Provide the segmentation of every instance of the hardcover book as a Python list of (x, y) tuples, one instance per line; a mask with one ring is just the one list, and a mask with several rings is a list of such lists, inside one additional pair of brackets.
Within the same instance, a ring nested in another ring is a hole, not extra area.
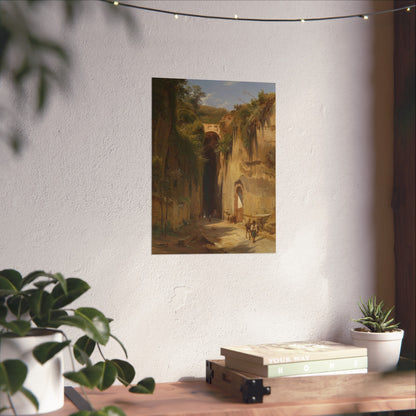
[(281, 364), (261, 365), (230, 357), (225, 358), (225, 366), (232, 369), (249, 373), (264, 377), (280, 377), (306, 375), (310, 374), (317, 375), (321, 375), (325, 373), (335, 373), (339, 372), (350, 373), (355, 373), (351, 370), (363, 370), (367, 371), (367, 356), (341, 358), (326, 360), (318, 360), (298, 362), (293, 362)]
[(331, 360), (339, 358), (358, 357), (367, 356), (367, 349), (351, 345), (347, 345), (330, 341), (308, 342), (302, 341), (300, 342), (278, 343), (250, 345), (227, 347), (221, 348), (221, 354), (226, 358), (233, 358), (260, 365), (265, 365), (291, 363), (320, 360)]

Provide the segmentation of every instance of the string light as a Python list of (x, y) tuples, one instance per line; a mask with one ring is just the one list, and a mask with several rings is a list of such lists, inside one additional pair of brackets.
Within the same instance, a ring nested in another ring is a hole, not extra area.
[(175, 19), (181, 16), (204, 19), (225, 20), (234, 20), (256, 22), (298, 22), (305, 23), (303, 22), (322, 21), (358, 18), (366, 20), (375, 15), (398, 12), (404, 10), (408, 12), (412, 9), (416, 7), (416, 4), (408, 6), (363, 14), (356, 14), (337, 16), (289, 19), (273, 18), (269, 19), (263, 18), (242, 18), (235, 14), (234, 17), (219, 16), (196, 14), (158, 9), (126, 3), (110, 0), (101, 0), (99, 1), (112, 4), (156, 13), (173, 15)]

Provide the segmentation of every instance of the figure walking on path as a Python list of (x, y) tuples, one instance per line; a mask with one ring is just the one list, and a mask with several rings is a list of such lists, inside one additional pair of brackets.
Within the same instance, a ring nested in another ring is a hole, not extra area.
[(253, 220), (253, 222), (251, 226), (251, 237), (254, 244), (255, 242), (255, 241), (258, 231), (258, 227), (255, 220)]
[(245, 223), (246, 234), (246, 238), (248, 237), (249, 241), (251, 238), (251, 221), (250, 218), (246, 224)]

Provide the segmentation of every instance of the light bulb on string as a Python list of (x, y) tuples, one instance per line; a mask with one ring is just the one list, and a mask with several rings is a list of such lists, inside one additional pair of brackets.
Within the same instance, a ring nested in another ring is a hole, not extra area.
[(118, 1), (114, 1), (113, 3), (115, 6), (119, 5), (119, 2)]
[(175, 14), (174, 16), (176, 20), (179, 18), (178, 14)]
[(236, 13), (234, 16), (234, 19), (238, 20), (238, 16)]

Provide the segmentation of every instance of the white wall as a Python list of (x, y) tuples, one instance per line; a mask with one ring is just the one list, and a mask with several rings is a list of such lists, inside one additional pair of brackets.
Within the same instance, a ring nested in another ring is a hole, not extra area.
[[(40, 268), (86, 279), (93, 288), (80, 305), (97, 307), (114, 319), (113, 332), (124, 341), (139, 376), (154, 376), (157, 382), (177, 380), (182, 377), (203, 377), (206, 358), (219, 358), (219, 348), (224, 345), (324, 338), (349, 342), (350, 317), (357, 317), (357, 301), (378, 292), (391, 304), (394, 300), (393, 220), (390, 205), (392, 182), (393, 79), (392, 72), (393, 15), (381, 15), (366, 21), (362, 19), (307, 23), (247, 23), (179, 18), (132, 10), (139, 32), (131, 35), (123, 24), (108, 20), (102, 9), (114, 6), (87, 1), (85, 12), (73, 28), (64, 30), (50, 1), (46, 28), (54, 22), (57, 34), (65, 38), (73, 54), (72, 89), (55, 94), (43, 119), (32, 118), (24, 127), (31, 136), (22, 156), (17, 158), (0, 142), (0, 268), (17, 268), (25, 273)], [(276, 82), (277, 109), (277, 253), (268, 254), (151, 255), (151, 77), (167, 77)], [(135, 1), (146, 6), (195, 13), (246, 17), (289, 18), (341, 15), (392, 8), (391, 1), (247, 1), (239, 2), (205, 1)], [(108, 358), (121, 357), (118, 345), (108, 345)]]

